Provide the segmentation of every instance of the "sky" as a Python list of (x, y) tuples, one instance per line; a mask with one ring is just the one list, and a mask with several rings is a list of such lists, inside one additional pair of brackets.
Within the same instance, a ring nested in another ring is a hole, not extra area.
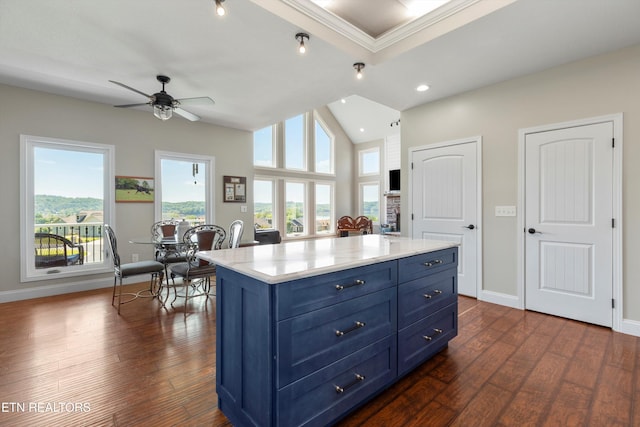
[(89, 197), (102, 199), (104, 190), (103, 179), (103, 155), (99, 153), (92, 153), (35, 147), (34, 152), (34, 194), (41, 195), (54, 195), (68, 197)]

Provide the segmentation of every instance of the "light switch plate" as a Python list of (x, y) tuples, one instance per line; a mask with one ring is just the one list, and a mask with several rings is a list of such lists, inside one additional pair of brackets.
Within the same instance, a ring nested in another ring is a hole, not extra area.
[(496, 206), (495, 209), (495, 216), (516, 216), (516, 207), (514, 206)]
[(247, 211), (247, 207), (246, 205), (242, 205), (241, 208), (241, 212), (246, 213)]

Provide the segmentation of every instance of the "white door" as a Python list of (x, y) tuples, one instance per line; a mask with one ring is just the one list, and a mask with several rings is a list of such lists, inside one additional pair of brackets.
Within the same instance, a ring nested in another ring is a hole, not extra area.
[(478, 229), (478, 175), (477, 158), (478, 143), (475, 141), (414, 151), (411, 160), (413, 166), (411, 191), (413, 216), (412, 227), (412, 238), (419, 238), (452, 241), (459, 244), (458, 290), (461, 295), (477, 297)]
[(537, 311), (606, 326), (612, 326), (612, 308), (613, 230), (612, 225), (613, 199), (613, 123), (606, 122), (536, 133), (527, 134), (525, 138), (525, 250), (525, 308)]

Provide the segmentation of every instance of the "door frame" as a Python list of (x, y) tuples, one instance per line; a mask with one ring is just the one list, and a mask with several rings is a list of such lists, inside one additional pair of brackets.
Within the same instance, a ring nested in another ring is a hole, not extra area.
[(476, 150), (476, 229), (477, 234), (476, 245), (476, 299), (483, 300), (482, 296), (483, 286), (483, 227), (482, 204), (483, 199), (482, 186), (482, 179), (483, 175), (482, 168), (482, 136), (475, 136), (471, 137), (419, 146), (410, 147), (408, 151), (409, 179), (407, 179), (408, 183), (408, 210), (412, 216), (408, 218), (408, 236), (413, 237), (413, 202), (412, 198), (413, 192), (413, 154), (418, 151), (449, 147), (457, 145), (470, 143), (475, 144)]
[(609, 122), (613, 123), (613, 137), (615, 141), (615, 148), (613, 152), (613, 163), (612, 214), (616, 224), (613, 230), (612, 255), (612, 295), (615, 302), (613, 309), (612, 330), (621, 331), (624, 304), (622, 287), (623, 269), (623, 251), (622, 242), (623, 238), (622, 181), (623, 137), (623, 113), (608, 115), (519, 129), (518, 134), (518, 192), (517, 209), (520, 213), (517, 217), (517, 292), (518, 308), (525, 310), (526, 305), (525, 296), (525, 202), (526, 198), (525, 183), (525, 139), (528, 134), (558, 130), (568, 128)]

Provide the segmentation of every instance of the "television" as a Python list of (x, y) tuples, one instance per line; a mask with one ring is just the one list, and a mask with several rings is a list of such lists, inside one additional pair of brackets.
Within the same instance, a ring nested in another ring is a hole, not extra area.
[(396, 169), (394, 170), (390, 170), (389, 173), (389, 191), (400, 191), (400, 169)]

